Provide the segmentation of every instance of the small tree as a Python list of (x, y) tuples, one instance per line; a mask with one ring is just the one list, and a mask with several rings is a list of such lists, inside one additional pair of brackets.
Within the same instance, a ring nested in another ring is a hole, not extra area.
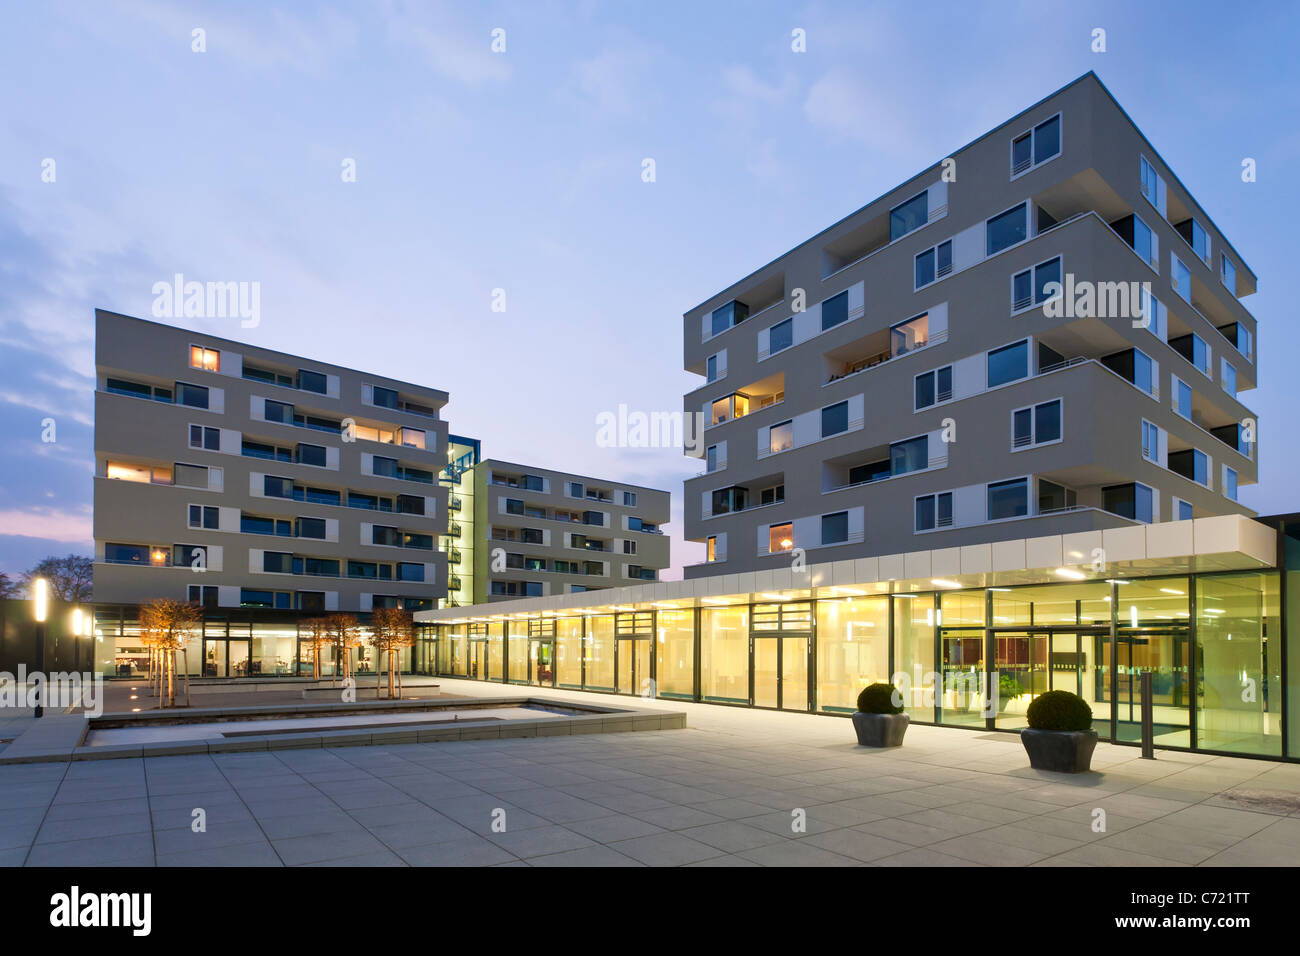
[(333, 646), (340, 661), (341, 674), (336, 669), (336, 676), (341, 676), (345, 679), (351, 676), (350, 650), (362, 642), (359, 624), (354, 614), (336, 613), (328, 616), (325, 620), (329, 643)]
[(371, 632), (370, 642), (378, 654), (388, 653), (388, 693), (390, 698), (395, 697), (395, 681), (400, 691), (400, 670), (395, 666), (402, 649), (414, 644), (414, 627), (411, 615), (404, 610), (396, 608), (379, 608), (373, 612), (370, 626)]
[(157, 599), (140, 607), (140, 628), (146, 644), (156, 648), (162, 658), (163, 672), (159, 679), (165, 678), (164, 706), (175, 706), (175, 656), (201, 628), (203, 617), (201, 609), (196, 605), (169, 599)]
[(330, 632), (330, 624), (328, 619), (319, 617), (302, 620), (299, 635), (301, 643), (309, 648), (312, 658), (312, 675), (314, 680), (319, 680), (321, 676), (321, 650), (332, 643)]
[(11, 578), (7, 573), (0, 571), (0, 598), (17, 598), (21, 596), (21, 588), (18, 582)]
[(32, 582), (40, 576), (48, 581), (52, 595), (62, 601), (73, 603), (82, 603), (90, 601), (92, 596), (93, 564), (91, 558), (81, 555), (70, 554), (62, 558), (54, 556), (47, 557), (25, 573), (23, 577), (23, 585), (30, 592)]

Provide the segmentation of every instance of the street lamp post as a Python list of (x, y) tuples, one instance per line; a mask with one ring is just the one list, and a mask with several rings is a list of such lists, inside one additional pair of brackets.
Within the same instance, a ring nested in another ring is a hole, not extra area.
[(37, 577), (33, 583), (34, 599), (34, 615), (36, 627), (35, 636), (36, 642), (35, 665), (36, 672), (34, 676), (38, 683), (35, 697), (34, 718), (43, 718), (43, 685), (45, 678), (45, 624), (48, 612), (48, 582), (43, 578)]

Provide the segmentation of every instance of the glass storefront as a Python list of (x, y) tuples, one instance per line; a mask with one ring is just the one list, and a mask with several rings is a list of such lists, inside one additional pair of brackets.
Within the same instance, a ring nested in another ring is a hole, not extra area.
[(889, 655), (890, 601), (887, 596), (818, 601), (816, 607), (817, 710), (850, 713), (856, 710), (856, 700), (863, 687), (875, 682), (888, 682), (890, 678)]
[(746, 704), (750, 703), (749, 686), (749, 609), (746, 604), (734, 607), (706, 607), (701, 610), (700, 643), (701, 675), (701, 695), (703, 700), (723, 703)]
[(695, 643), (695, 610), (662, 610), (657, 613), (656, 640), (656, 691), (660, 698), (694, 699)]
[(579, 617), (556, 620), (556, 686), (574, 689), (581, 689), (583, 681), (582, 668), (584, 619)]

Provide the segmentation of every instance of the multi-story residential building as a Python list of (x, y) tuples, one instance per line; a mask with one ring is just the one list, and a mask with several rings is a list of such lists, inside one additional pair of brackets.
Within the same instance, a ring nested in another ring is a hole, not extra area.
[(96, 348), (94, 523), (94, 591), (100, 631), (119, 639), (118, 664), (127, 668), (142, 661), (132, 617), (138, 604), (160, 597), (197, 602), (205, 608), (203, 671), (213, 676), (290, 673), (299, 659), (296, 623), (300, 616), (340, 611), (365, 615), (378, 606), (431, 609), (447, 591), (447, 555), (437, 546), (448, 525), (448, 492), (437, 479), (448, 459), (448, 424), (440, 418), (446, 392), (97, 309)]
[(704, 415), (703, 472), (685, 483), (685, 538), (706, 544), (706, 562), (686, 569), (688, 577), (790, 567), (795, 552), (809, 563), (1225, 514), (1252, 514), (1236, 501), (1239, 487), (1257, 481), (1257, 422), (1240, 395), (1256, 386), (1257, 322), (1239, 301), (1256, 290), (1253, 272), (1094, 74), (1089, 73), (684, 314), (684, 367), (705, 380), (684, 397), (685, 411)]
[(474, 525), (480, 530), (473, 559), (474, 603), (524, 597), (591, 591), (643, 581), (655, 581), (670, 559), (669, 540), (661, 528), (670, 518), (670, 494), (666, 491), (491, 459), (480, 462), (473, 470)]

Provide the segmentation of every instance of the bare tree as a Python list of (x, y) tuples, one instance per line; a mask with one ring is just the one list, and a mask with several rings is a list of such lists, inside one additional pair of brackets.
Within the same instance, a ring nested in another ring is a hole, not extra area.
[(22, 579), (23, 587), (30, 593), (31, 584), (38, 577), (47, 578), (52, 596), (62, 601), (74, 603), (89, 602), (92, 596), (93, 564), (91, 558), (81, 555), (70, 554), (62, 558), (54, 556), (47, 557), (25, 573)]
[(404, 610), (396, 608), (379, 608), (373, 612), (370, 626), (371, 632), (370, 642), (376, 649), (377, 654), (387, 653), (388, 675), (388, 696), (392, 699), (395, 695), (395, 680), (400, 681), (400, 671), (396, 666), (401, 650), (414, 644), (414, 627), (411, 615)]
[(341, 671), (336, 668), (336, 676), (341, 676), (345, 679), (351, 676), (351, 663), (350, 650), (362, 642), (359, 624), (354, 614), (335, 613), (326, 617), (329, 642), (335, 649), (340, 662), (339, 667)]
[(13, 598), (17, 598), (21, 597), (22, 589), (19, 583), (10, 577), (7, 573), (0, 571), (0, 599)]
[(175, 706), (175, 656), (201, 628), (203, 617), (201, 609), (196, 605), (169, 599), (157, 599), (140, 606), (140, 628), (146, 644), (157, 649), (160, 655), (163, 669), (160, 680), (165, 681), (165, 687), (159, 686), (165, 701), (164, 706)]
[(309, 648), (312, 655), (312, 673), (313, 679), (319, 680), (321, 676), (321, 650), (332, 643), (330, 632), (330, 621), (326, 618), (317, 617), (302, 621), (299, 635), (301, 644)]

